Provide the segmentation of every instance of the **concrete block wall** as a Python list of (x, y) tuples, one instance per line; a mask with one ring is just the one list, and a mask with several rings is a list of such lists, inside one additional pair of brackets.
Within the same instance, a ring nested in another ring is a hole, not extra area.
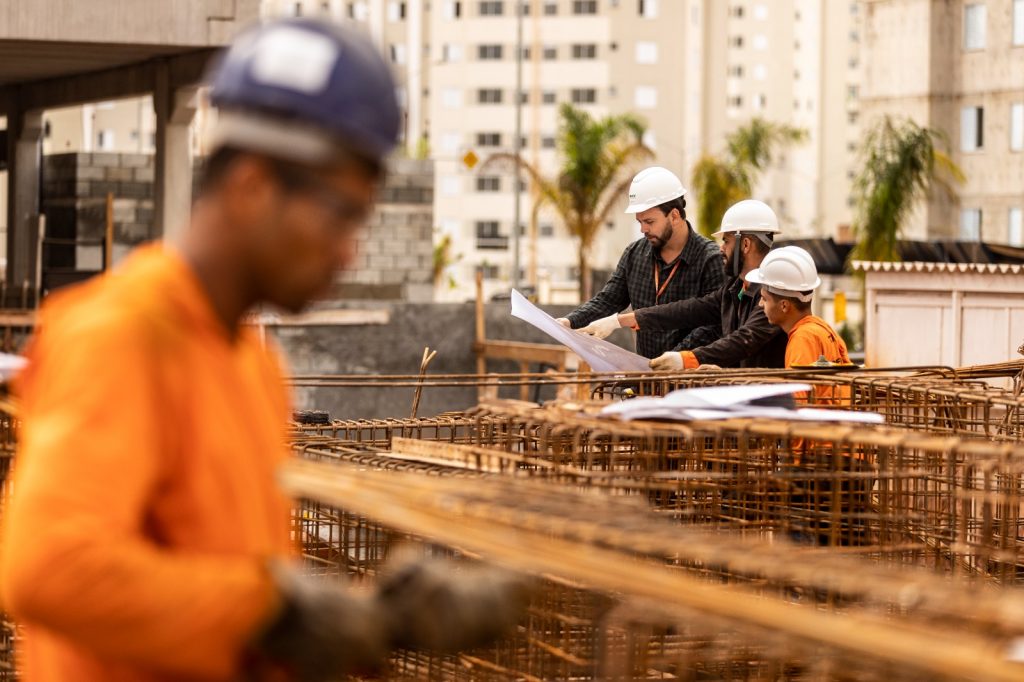
[(404, 300), (414, 302), (433, 301), (433, 195), (434, 177), (433, 164), (430, 160), (392, 159), (385, 184), (381, 190), (375, 214), (361, 240), (354, 269), (341, 275), (333, 295), (341, 299)]
[[(44, 156), (42, 172), (42, 210), (47, 219), (47, 235), (54, 238), (87, 240), (102, 239), (105, 233), (107, 192), (113, 193), (114, 243), (113, 253), (115, 264), (131, 248), (156, 237), (154, 230), (153, 187), (154, 173), (153, 155), (124, 153), (67, 153)], [(82, 270), (99, 270), (102, 266), (102, 246), (80, 246), (76, 248), (66, 247), (49, 247), (47, 265), (54, 267), (70, 267)]]

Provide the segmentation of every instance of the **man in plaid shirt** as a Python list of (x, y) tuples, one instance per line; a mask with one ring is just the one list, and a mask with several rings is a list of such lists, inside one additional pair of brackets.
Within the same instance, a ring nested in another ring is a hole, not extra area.
[[(630, 306), (635, 310), (678, 300), (701, 297), (721, 287), (725, 279), (723, 262), (719, 247), (712, 241), (696, 233), (685, 218), (685, 190), (675, 174), (661, 167), (651, 167), (640, 172), (631, 184), (627, 213), (635, 213), (644, 237), (627, 246), (613, 274), (601, 291), (560, 321), (565, 325), (603, 338), (619, 327), (618, 314)], [(638, 331), (636, 340), (637, 354), (654, 359), (667, 351), (693, 350), (717, 340), (722, 332), (719, 325), (693, 329), (684, 327), (667, 331)]]

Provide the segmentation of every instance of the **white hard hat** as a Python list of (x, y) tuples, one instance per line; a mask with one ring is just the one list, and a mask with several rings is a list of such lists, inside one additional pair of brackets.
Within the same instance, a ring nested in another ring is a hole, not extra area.
[(677, 198), (685, 196), (686, 190), (677, 176), (666, 168), (654, 166), (644, 169), (635, 176), (630, 186), (629, 193), (629, 204), (624, 213), (629, 214), (639, 213)]
[(813, 259), (806, 250), (795, 246), (787, 246), (770, 251), (764, 258), (759, 268), (751, 271), (746, 275), (746, 280), (751, 283), (764, 285), (768, 291), (779, 296), (792, 297), (807, 303), (813, 298), (811, 294), (803, 294), (817, 288), (821, 283)]
[(765, 203), (758, 200), (749, 199), (740, 201), (729, 208), (723, 216), (720, 230), (714, 233), (715, 237), (728, 233), (738, 232), (776, 234), (780, 232), (775, 212)]

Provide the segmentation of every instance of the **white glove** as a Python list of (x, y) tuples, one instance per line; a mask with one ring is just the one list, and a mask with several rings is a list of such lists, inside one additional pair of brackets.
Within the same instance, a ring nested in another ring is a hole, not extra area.
[(617, 313), (607, 317), (599, 319), (578, 330), (582, 333), (604, 339), (617, 329), (621, 327)]
[(571, 323), (569, 319), (567, 318), (556, 318), (556, 322), (567, 328), (571, 329)]
[(675, 351), (669, 351), (664, 353), (660, 356), (650, 361), (649, 366), (654, 370), (673, 370), (678, 371), (683, 369), (683, 362), (682, 353)]

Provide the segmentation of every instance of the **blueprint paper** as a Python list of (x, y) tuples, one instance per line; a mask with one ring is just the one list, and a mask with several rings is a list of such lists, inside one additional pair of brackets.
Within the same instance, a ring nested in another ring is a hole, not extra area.
[(601, 372), (630, 371), (650, 371), (648, 359), (621, 348), (609, 342), (564, 327), (552, 317), (532, 304), (516, 290), (511, 291), (511, 314), (544, 332), (579, 355), (594, 371)]

